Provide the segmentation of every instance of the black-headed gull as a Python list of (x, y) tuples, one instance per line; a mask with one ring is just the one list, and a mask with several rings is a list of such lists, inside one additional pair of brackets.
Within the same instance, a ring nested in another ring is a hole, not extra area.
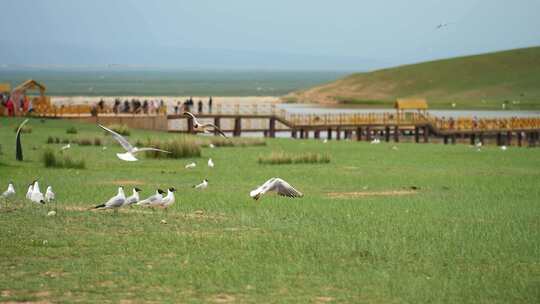
[(139, 197), (139, 192), (143, 191), (139, 188), (135, 187), (133, 190), (132, 195), (127, 198), (123, 206), (130, 206), (139, 202), (140, 198)]
[(206, 189), (208, 186), (208, 179), (204, 179), (200, 184), (192, 186), (194, 187), (192, 188), (199, 189)]
[(13, 182), (10, 182), (8, 185), (8, 186), (7, 190), (2, 193), (1, 197), (5, 198), (6, 199), (16, 194), (14, 187)]
[(156, 193), (153, 195), (143, 200), (142, 200), (135, 204), (137, 205), (144, 206), (155, 206), (160, 205), (163, 199), (163, 194), (166, 193), (162, 190), (161, 189), (157, 189)]
[(223, 131), (213, 123), (200, 123), (196, 117), (192, 113), (188, 112), (184, 112), (183, 114), (192, 118), (193, 122), (193, 125), (194, 129), (203, 131), (205, 133), (210, 133), (209, 128), (213, 128), (215, 130), (222, 136), (226, 138), (228, 138), (227, 137)]
[(261, 186), (251, 191), (250, 195), (253, 199), (257, 200), (263, 195), (268, 192), (275, 192), (281, 196), (285, 196), (293, 198), (296, 197), (303, 197), (303, 193), (300, 192), (294, 188), (287, 182), (280, 178), (272, 178), (267, 181)]
[(112, 134), (113, 138), (128, 152), (124, 153), (118, 153), (116, 154), (119, 159), (126, 161), (136, 161), (138, 160), (135, 156), (136, 153), (146, 151), (156, 151), (166, 153), (171, 153), (171, 152), (151, 147), (145, 147), (139, 148), (132, 145), (122, 136), (116, 132), (99, 124), (98, 126)]
[(173, 204), (174, 204), (175, 200), (174, 192), (177, 190), (173, 187), (172, 187), (167, 190), (167, 195), (162, 199), (161, 206), (162, 207), (166, 209)]
[(122, 186), (120, 186), (116, 195), (109, 199), (106, 203), (95, 206), (93, 209), (113, 209), (117, 210), (118, 208), (122, 207), (126, 200), (125, 194)]

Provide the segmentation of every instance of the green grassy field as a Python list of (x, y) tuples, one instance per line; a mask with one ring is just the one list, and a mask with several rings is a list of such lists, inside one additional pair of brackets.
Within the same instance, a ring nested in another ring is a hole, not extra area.
[[(56, 120), (31, 120), (33, 132), (23, 135), (25, 162), (14, 161), (14, 127), (20, 120), (1, 118), (0, 123), (0, 183), (2, 192), (10, 179), (15, 182), (18, 197), (6, 207), (3, 201), (0, 213), (0, 302), (16, 301), (126, 303), (158, 302), (213, 303), (315, 303), (338, 302), (361, 303), (537, 303), (540, 299), (540, 149), (512, 148), (506, 151), (491, 146), (478, 153), (466, 145), (446, 146), (435, 144), (399, 144), (397, 152), (388, 144), (373, 145), (358, 142), (275, 139), (268, 141), (266, 146), (205, 148), (198, 159), (146, 159), (133, 163), (123, 162), (114, 157), (121, 147), (110, 144), (104, 152), (100, 147), (76, 145), (66, 152), (86, 160), (86, 169), (45, 169), (40, 159), (48, 135), (63, 137), (99, 136), (109, 143), (113, 141), (94, 125), (77, 124), (78, 135), (65, 134), (71, 122)], [(87, 210), (115, 194), (118, 185), (124, 185), (130, 193), (134, 184), (143, 189), (142, 196), (150, 195), (156, 188), (173, 186), (178, 189), (176, 202), (168, 213), (136, 208), (122, 210), (116, 215), (112, 212)], [(256, 202), (247, 195), (251, 189), (273, 176), (283, 177), (306, 195), (302, 200), (268, 196)], [(326, 164), (261, 165), (258, 158), (280, 150), (287, 153), (308, 152), (326, 153), (332, 159)], [(45, 216), (51, 206), (40, 207), (24, 200), (26, 185), (39, 176), (42, 190), (51, 184), (57, 193), (59, 213), (54, 217)], [(174, 137), (179, 135), (132, 130), (130, 140)], [(205, 191), (196, 191), (190, 187), (208, 177), (210, 185)], [(211, 169), (206, 166), (207, 157), (212, 157), (217, 167)], [(184, 169), (184, 165), (192, 161), (199, 163), (195, 169)]]
[(287, 99), (308, 102), (336, 102), (362, 105), (368, 107), (380, 107), (391, 106), (396, 98), (409, 97), (423, 97), (427, 99), (431, 107), (442, 109), (452, 108), (452, 103), (456, 103), (456, 109), (501, 109), (503, 103), (507, 102), (506, 109), (522, 110), (531, 109), (540, 109), (540, 88), (537, 84), (540, 80), (540, 47), (528, 48), (427, 62), (402, 66), (363, 73), (357, 73), (336, 81), (289, 95)]

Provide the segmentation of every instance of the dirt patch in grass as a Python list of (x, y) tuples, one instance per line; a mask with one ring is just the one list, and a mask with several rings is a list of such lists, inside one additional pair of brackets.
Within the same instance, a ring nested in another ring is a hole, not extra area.
[(319, 296), (314, 299), (315, 303), (328, 303), (334, 301), (334, 299), (333, 297), (323, 296)]
[(231, 303), (236, 302), (236, 298), (234, 296), (227, 294), (225, 294), (221, 293), (223, 294), (218, 294), (213, 296), (210, 298), (209, 299), (210, 302), (215, 303)]
[(112, 184), (120, 186), (135, 185), (145, 185), (146, 183), (142, 181), (138, 180), (115, 180), (111, 182), (101, 183), (104, 184)]
[(417, 191), (409, 190), (392, 190), (388, 191), (374, 191), (352, 192), (333, 192), (327, 193), (327, 196), (331, 198), (337, 198), (339, 199), (354, 198), (372, 196), (397, 196), (410, 195), (417, 194)]

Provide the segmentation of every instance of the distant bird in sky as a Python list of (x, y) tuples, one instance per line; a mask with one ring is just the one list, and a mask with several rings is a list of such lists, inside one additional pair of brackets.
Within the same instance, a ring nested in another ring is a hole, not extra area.
[(251, 191), (250, 195), (253, 199), (258, 200), (262, 196), (268, 192), (275, 192), (281, 196), (285, 196), (293, 198), (296, 197), (303, 197), (303, 193), (302, 193), (294, 188), (287, 182), (280, 178), (272, 178), (267, 181), (261, 186)]
[(189, 169), (194, 168), (196, 167), (196, 163), (194, 162), (190, 163), (185, 166), (185, 169)]
[(71, 148), (71, 146), (69, 142), (68, 144), (63, 146), (63, 147), (60, 148), (60, 151), (63, 151)]
[(125, 194), (122, 186), (120, 186), (116, 195), (109, 199), (106, 203), (95, 206), (93, 209), (115, 209), (115, 212), (118, 208), (122, 207), (126, 200)]
[(123, 206), (130, 206), (135, 204), (139, 202), (140, 198), (139, 197), (139, 192), (143, 191), (139, 188), (135, 187), (133, 190), (132, 195), (127, 198)]
[(449, 25), (453, 23), (451, 22), (447, 22), (449, 23), (441, 23), (436, 26), (436, 29), (441, 29), (448, 26)]
[(50, 203), (55, 200), (55, 193), (53, 191), (52, 186), (48, 186), (46, 190), (45, 197), (45, 201), (46, 203)]
[(193, 188), (198, 189), (206, 189), (208, 186), (208, 179), (204, 179), (200, 184), (193, 186)]
[(136, 203), (136, 205), (145, 206), (154, 206), (161, 205), (163, 198), (164, 191), (160, 189), (157, 189), (155, 194), (143, 200)]
[(193, 126), (196, 130), (200, 130), (204, 132), (205, 133), (212, 133), (207, 129), (212, 128), (218, 132), (219, 134), (225, 138), (227, 138), (227, 137), (223, 131), (213, 123), (204, 123), (204, 124), (199, 122), (195, 115), (189, 112), (184, 112), (183, 114), (192, 118), (193, 122)]
[(208, 160), (208, 167), (213, 168), (214, 167), (214, 163), (212, 159), (210, 157)]
[(32, 202), (41, 204), (45, 204), (44, 197), (40, 190), (38, 181), (35, 181), (33, 186), (32, 189), (31, 197), (30, 198)]
[(98, 126), (112, 134), (113, 138), (128, 152), (124, 153), (118, 153), (116, 154), (119, 159), (126, 161), (136, 161), (138, 160), (135, 156), (136, 153), (146, 151), (156, 151), (166, 153), (171, 153), (171, 152), (151, 147), (144, 147), (140, 148), (132, 146), (125, 138), (116, 132), (99, 124)]
[(25, 119), (19, 126), (16, 133), (16, 160), (21, 161), (23, 161), (23, 152), (22, 148), (21, 139), (22, 130), (24, 126), (29, 120), (30, 119)]
[(8, 185), (8, 186), (7, 190), (2, 193), (2, 197), (6, 199), (10, 197), (15, 195), (16, 192), (15, 191), (14, 187), (13, 182), (10, 182)]
[(167, 190), (167, 195), (162, 199), (161, 206), (166, 209), (173, 204), (174, 204), (175, 200), (174, 192), (177, 190), (173, 187), (172, 187)]

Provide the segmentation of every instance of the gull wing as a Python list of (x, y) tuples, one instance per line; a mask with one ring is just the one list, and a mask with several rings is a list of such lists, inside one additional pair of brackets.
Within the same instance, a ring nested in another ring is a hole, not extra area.
[(195, 115), (190, 112), (187, 111), (182, 114), (185, 115), (190, 116), (193, 120), (195, 124), (200, 124), (195, 116)]
[(114, 208), (119, 207), (123, 205), (125, 201), (125, 198), (117, 195), (109, 200), (105, 205), (106, 208)]
[(257, 200), (264, 194), (269, 190), (270, 186), (274, 181), (277, 178), (270, 178), (272, 179), (267, 180), (264, 184), (255, 189), (250, 192), (250, 196), (254, 199)]
[(121, 135), (114, 131), (100, 124), (98, 124), (99, 127), (112, 134), (113, 138), (118, 142), (120, 143), (120, 144), (126, 151), (130, 152), (133, 150), (133, 146)]
[(21, 141), (21, 131), (23, 127), (29, 120), (30, 119), (25, 119), (19, 126), (16, 133), (16, 160), (21, 161), (23, 161), (23, 153)]
[(211, 127), (215, 129), (219, 134), (225, 138), (227, 138), (227, 137), (223, 131), (218, 127), (215, 124), (211, 123), (207, 123), (201, 126), (206, 127)]
[(135, 153), (141, 152), (144, 151), (156, 151), (166, 153), (171, 153), (171, 152), (164, 150), (156, 148), (150, 147), (144, 147), (142, 148), (137, 148), (137, 151)]
[(284, 180), (277, 178), (274, 182), (271, 189), (268, 190), (271, 190), (276, 191), (278, 195), (283, 196), (292, 197), (303, 197), (303, 193), (297, 190)]
[(132, 153), (128, 152), (124, 153), (118, 153), (116, 154), (119, 159), (126, 161), (138, 161), (138, 160)]

